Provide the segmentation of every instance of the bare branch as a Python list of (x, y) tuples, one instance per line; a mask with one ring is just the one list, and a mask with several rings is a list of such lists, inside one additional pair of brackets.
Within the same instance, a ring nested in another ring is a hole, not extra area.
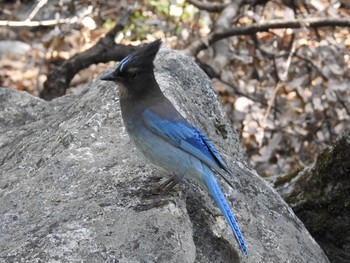
[[(230, 29), (233, 22), (232, 21), (238, 17), (240, 8), (244, 4), (245, 0), (235, 0), (226, 6), (222, 11), (215, 22), (212, 31), (221, 32), (225, 31)], [(223, 39), (217, 42), (213, 46), (214, 56), (210, 65), (213, 71), (217, 73), (221, 72), (224, 66), (228, 63), (230, 59), (228, 54), (230, 54), (229, 41), (228, 39)]]
[(299, 28), (306, 27), (315, 28), (333, 26), (350, 27), (350, 20), (344, 19), (317, 18), (309, 18), (305, 19), (283, 20), (278, 20), (262, 23), (258, 23), (247, 26), (238, 27), (227, 30), (220, 32), (213, 31), (207, 36), (202, 38), (194, 42), (184, 51), (188, 54), (194, 56), (198, 54), (198, 52), (206, 48), (216, 42), (222, 39), (233, 36), (242, 35), (250, 35), (254, 34), (258, 32), (263, 32), (271, 30), (269, 29), (292, 28)]
[(344, 102), (343, 96), (340, 95), (338, 91), (334, 90), (336, 91), (334, 91), (338, 100), (345, 110), (347, 113), (349, 117), (350, 115), (350, 110), (347, 105), (349, 103), (346, 103), (346, 98)]
[(40, 0), (36, 6), (29, 15), (25, 21), (26, 22), (27, 22), (31, 21), (42, 7), (46, 4), (48, 0)]
[(0, 26), (17, 27), (36, 27), (40, 26), (45, 27), (50, 27), (55, 26), (61, 24), (72, 24), (76, 23), (83, 18), (92, 13), (93, 7), (89, 6), (86, 10), (82, 11), (79, 15), (69, 18), (57, 19), (52, 20), (34, 21), (29, 21), (30, 17), (29, 17), (24, 21), (8, 21), (0, 20)]
[(199, 1), (200, 0), (187, 0), (187, 2), (193, 5), (199, 9), (201, 10), (205, 10), (209, 12), (221, 12), (228, 4), (215, 3)]
[(101, 38), (94, 46), (84, 52), (78, 53), (55, 68), (54, 68), (49, 72), (48, 77), (44, 84), (44, 89), (39, 95), (46, 100), (50, 100), (64, 95), (69, 86), (70, 82), (79, 71), (93, 64), (102, 63), (114, 60), (119, 60), (134, 51), (137, 47), (129, 46), (117, 45), (114, 40), (116, 34), (122, 30), (125, 26), (132, 11), (131, 8), (126, 11), (124, 16), (120, 20), (113, 29), (108, 32), (105, 37)]

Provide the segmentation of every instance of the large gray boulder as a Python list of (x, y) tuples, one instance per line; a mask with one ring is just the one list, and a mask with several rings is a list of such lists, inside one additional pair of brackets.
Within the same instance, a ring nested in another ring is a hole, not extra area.
[(225, 220), (209, 195), (192, 182), (185, 181), (164, 197), (150, 194), (159, 183), (160, 177), (167, 176), (167, 172), (147, 162), (130, 142), (123, 126), (118, 100), (117, 89), (113, 84), (95, 80), (79, 95), (63, 97), (47, 102), (23, 92), (0, 88), (0, 262), (191, 262), (328, 262), (326, 256), (299, 220), (278, 194), (261, 179), (249, 165), (240, 145), (237, 134), (233, 130), (207, 77), (191, 59), (177, 52), (162, 50), (156, 60), (156, 77), (166, 94), (186, 117), (197, 125), (210, 137), (229, 165), (239, 176), (231, 179), (235, 189), (220, 181), (240, 225), (248, 247), (249, 257), (242, 255)]

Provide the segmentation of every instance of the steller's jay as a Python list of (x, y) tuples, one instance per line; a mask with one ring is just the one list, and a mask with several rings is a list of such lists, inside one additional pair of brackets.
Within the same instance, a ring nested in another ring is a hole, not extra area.
[(196, 127), (190, 123), (178, 112), (170, 101), (163, 94), (155, 78), (153, 61), (161, 45), (161, 40), (156, 40), (124, 58), (119, 64), (115, 71), (102, 76), (101, 80), (113, 81), (118, 83), (122, 116), (125, 126), (130, 138), (141, 152), (152, 162), (173, 173), (175, 178), (168, 189), (173, 186), (184, 176), (193, 179), (210, 192), (230, 226), (237, 241), (243, 253), (247, 256), (247, 249), (238, 225), (220, 188), (214, 176), (214, 171), (223, 176), (227, 173), (231, 174), (226, 164), (209, 139)]

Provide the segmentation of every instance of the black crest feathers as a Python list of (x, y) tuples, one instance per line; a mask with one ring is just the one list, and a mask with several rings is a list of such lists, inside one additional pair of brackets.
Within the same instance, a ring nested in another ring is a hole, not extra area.
[(162, 43), (159, 39), (137, 50), (133, 53), (124, 58), (119, 64), (117, 70), (120, 72), (126, 71), (129, 68), (133, 67), (137, 68), (146, 67), (151, 67), (153, 70), (153, 61), (156, 55), (159, 50)]

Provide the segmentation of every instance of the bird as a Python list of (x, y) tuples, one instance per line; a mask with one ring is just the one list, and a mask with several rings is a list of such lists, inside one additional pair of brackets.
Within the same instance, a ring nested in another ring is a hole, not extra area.
[(233, 175), (224, 160), (211, 142), (200, 129), (185, 119), (163, 93), (156, 80), (154, 72), (154, 60), (160, 48), (162, 41), (158, 39), (144, 46), (122, 59), (114, 71), (101, 75), (100, 80), (111, 81), (118, 85), (120, 104), (123, 122), (130, 139), (147, 159), (175, 175), (164, 184), (169, 189), (184, 178), (192, 179), (209, 192), (227, 221), (243, 254), (248, 255), (247, 248), (240, 229), (227, 201), (215, 177), (216, 173), (224, 177), (228, 174)]

